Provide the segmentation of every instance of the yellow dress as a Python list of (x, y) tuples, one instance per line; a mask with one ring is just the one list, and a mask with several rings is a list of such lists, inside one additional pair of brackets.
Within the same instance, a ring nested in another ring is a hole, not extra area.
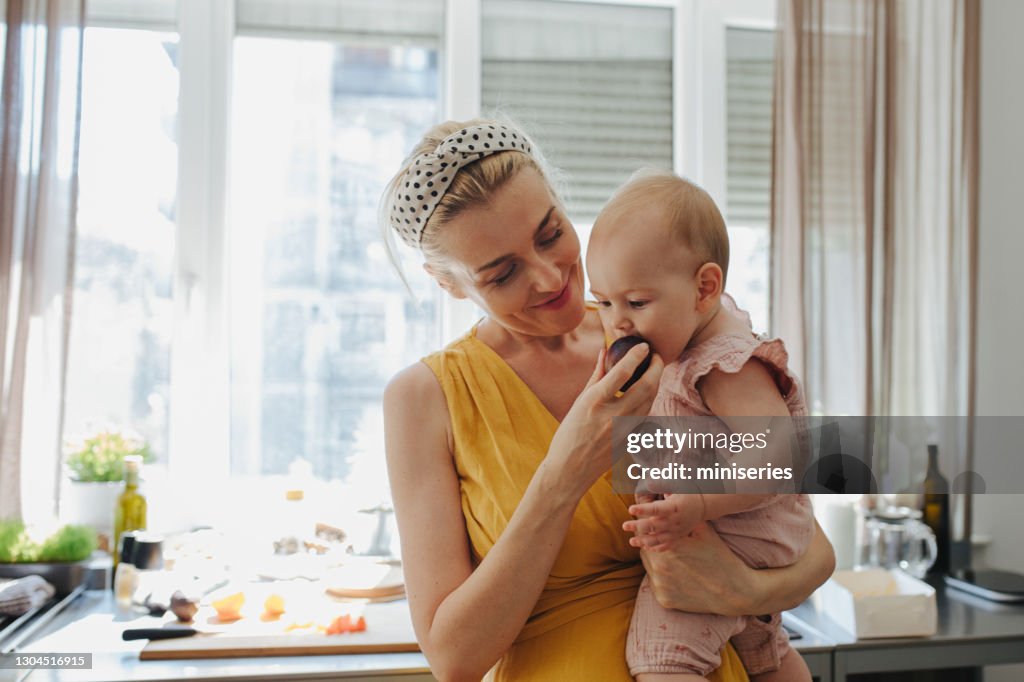
[[(613, 493), (609, 474), (595, 484), (580, 502), (544, 589), (532, 613), (514, 644), (489, 674), (488, 680), (580, 682), (632, 680), (625, 661), (626, 638), (635, 597), (644, 573), (637, 549), (630, 546), (621, 526), (629, 517), (627, 509), (632, 497)], [(455, 462), (460, 481), (461, 502), (475, 563), (482, 561), (504, 530), (550, 444), (559, 422), (501, 357), (476, 337), (475, 328), (465, 336), (423, 360), (439, 379), (447, 402), (453, 431)], [(723, 664), (709, 679), (721, 682), (739, 682), (749, 679), (730, 645), (722, 652)]]

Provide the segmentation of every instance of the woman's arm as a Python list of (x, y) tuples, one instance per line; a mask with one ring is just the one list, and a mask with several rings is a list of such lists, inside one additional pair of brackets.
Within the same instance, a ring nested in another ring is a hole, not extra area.
[(734, 616), (767, 614), (794, 608), (808, 598), (835, 570), (835, 558), (831, 544), (815, 521), (815, 532), (805, 554), (795, 563), (783, 568), (753, 569), (732, 552), (710, 526), (703, 524), (670, 551), (656, 552), (642, 551), (642, 558), (658, 603), (666, 607), (687, 611)]
[(612, 415), (646, 413), (657, 389), (661, 366), (657, 358), (641, 380), (620, 399), (615, 398), (616, 388), (626, 381), (646, 353), (630, 354), (602, 379), (603, 356), (588, 386), (569, 412), (507, 526), (484, 560), (474, 570), (461, 506), (458, 479), (452, 456), (450, 425), (444, 394), (428, 367), (419, 363), (403, 371), (389, 384), (384, 395), (385, 434), (389, 476), (400, 535), (408, 598), (416, 637), (439, 680), (480, 680), (507, 650), (522, 629), (544, 587), (579, 500), (610, 465), (610, 428)]
[(522, 627), (542, 589), (566, 531), (577, 501), (545, 471), (538, 471), (504, 533), (484, 562), (474, 572), (460, 498), (458, 479), (451, 456), (448, 417), (444, 395), (430, 369), (421, 363), (402, 372), (390, 383), (383, 397), (389, 477), (400, 535), (408, 598), (417, 639), (438, 680), (480, 679), (510, 645)]

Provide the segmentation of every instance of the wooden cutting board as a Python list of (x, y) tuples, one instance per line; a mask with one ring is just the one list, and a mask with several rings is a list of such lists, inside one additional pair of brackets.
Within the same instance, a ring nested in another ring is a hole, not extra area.
[(363, 598), (375, 601), (387, 601), (404, 597), (405, 593), (403, 572), (400, 564), (373, 563), (369, 564), (353, 563), (328, 572), (321, 581), (325, 586), (325, 592), (330, 596), (338, 598)]
[[(420, 651), (415, 639), (406, 601), (376, 604), (367, 604), (362, 609), (367, 625), (366, 631), (328, 635), (311, 628), (303, 630), (284, 631), (287, 618), (278, 623), (267, 623), (244, 618), (236, 623), (210, 626), (211, 631), (184, 638), (149, 642), (140, 653), (140, 660), (167, 660), (283, 656), (415, 652)], [(198, 618), (196, 628), (203, 630), (207, 621)]]

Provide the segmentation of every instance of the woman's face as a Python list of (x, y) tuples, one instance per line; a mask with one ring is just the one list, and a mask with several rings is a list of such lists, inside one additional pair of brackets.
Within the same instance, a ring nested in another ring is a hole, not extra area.
[(554, 336), (570, 332), (582, 322), (585, 312), (583, 301), (583, 275), (578, 237), (541, 175), (531, 168), (522, 170), (495, 193), (489, 204), (468, 210), (443, 227), (439, 239), (447, 258), (447, 274), (432, 273), (454, 297), (471, 299), (494, 320), (511, 331), (532, 336)]

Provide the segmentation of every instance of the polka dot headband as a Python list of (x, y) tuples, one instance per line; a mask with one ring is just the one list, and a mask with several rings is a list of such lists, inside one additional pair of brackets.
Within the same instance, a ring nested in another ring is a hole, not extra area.
[(464, 128), (448, 136), (432, 151), (417, 155), (397, 185), (389, 219), (391, 225), (407, 245), (418, 248), (422, 239), (423, 229), (449, 187), (459, 169), (492, 154), (504, 151), (520, 151), (527, 154), (531, 154), (531, 147), (526, 137), (513, 127), (497, 124), (482, 124)]

